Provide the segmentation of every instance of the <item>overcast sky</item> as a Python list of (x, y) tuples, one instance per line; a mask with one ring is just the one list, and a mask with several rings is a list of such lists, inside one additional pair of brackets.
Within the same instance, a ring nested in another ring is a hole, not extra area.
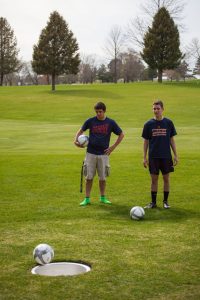
[[(129, 22), (137, 16), (143, 17), (141, 7), (141, 3), (146, 3), (146, 0), (59, 0), (0, 0), (0, 17), (6, 18), (15, 33), (20, 51), (20, 56), (23, 60), (28, 61), (32, 59), (32, 53), (33, 45), (37, 43), (42, 29), (45, 27), (51, 12), (57, 10), (64, 18), (77, 39), (79, 46), (80, 52), (86, 54), (96, 54), (104, 58), (104, 53), (103, 48), (105, 45), (110, 31), (114, 25), (118, 25), (124, 30), (127, 26)], [(200, 40), (200, 0), (187, 0), (187, 4), (185, 8), (183, 22), (186, 27), (186, 31), (181, 34), (182, 46), (187, 44), (195, 37)]]

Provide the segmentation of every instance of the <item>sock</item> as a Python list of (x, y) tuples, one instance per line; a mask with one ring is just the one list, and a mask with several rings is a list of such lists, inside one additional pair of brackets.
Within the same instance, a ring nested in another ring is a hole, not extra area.
[(151, 198), (153, 203), (156, 203), (157, 192), (151, 191)]
[(164, 191), (164, 200), (162, 201), (167, 202), (169, 194), (169, 191)]

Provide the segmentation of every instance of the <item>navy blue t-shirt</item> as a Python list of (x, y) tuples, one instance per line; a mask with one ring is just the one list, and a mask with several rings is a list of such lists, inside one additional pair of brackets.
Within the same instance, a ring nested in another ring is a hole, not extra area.
[(142, 134), (143, 139), (149, 140), (149, 158), (161, 158), (170, 159), (172, 158), (171, 154), (170, 143), (170, 138), (176, 135), (176, 130), (173, 123), (170, 119), (164, 118), (163, 119), (159, 121), (155, 119), (152, 119), (145, 123)]
[(101, 155), (105, 154), (103, 151), (109, 147), (110, 137), (112, 132), (117, 135), (120, 135), (122, 131), (115, 121), (107, 117), (103, 120), (98, 120), (97, 116), (92, 118), (89, 118), (83, 125), (81, 129), (85, 132), (88, 128), (89, 130), (89, 143), (87, 148), (87, 152), (92, 154)]

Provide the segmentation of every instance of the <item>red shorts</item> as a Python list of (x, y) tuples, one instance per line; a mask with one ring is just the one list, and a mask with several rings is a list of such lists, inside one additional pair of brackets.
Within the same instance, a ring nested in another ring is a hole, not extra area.
[(154, 159), (149, 159), (149, 170), (150, 174), (152, 174), (159, 175), (159, 171), (161, 171), (163, 175), (167, 174), (171, 172), (174, 172), (173, 162), (172, 159), (166, 159), (156, 158), (152, 158)]

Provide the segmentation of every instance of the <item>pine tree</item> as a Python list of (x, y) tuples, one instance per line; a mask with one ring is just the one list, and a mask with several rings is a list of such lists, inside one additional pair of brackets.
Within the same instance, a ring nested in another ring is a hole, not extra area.
[(176, 69), (176, 71), (184, 80), (184, 82), (187, 75), (187, 73), (189, 70), (188, 66), (189, 66), (187, 62), (186, 62), (184, 59)]
[(78, 45), (76, 40), (73, 36), (73, 32), (69, 30), (68, 25), (61, 15), (60, 17), (59, 12), (54, 11), (50, 16), (49, 20), (46, 27), (42, 31), (37, 45), (34, 45), (33, 57), (32, 66), (34, 71), (38, 74), (42, 74), (51, 75), (52, 79), (52, 91), (56, 90), (55, 89), (55, 79), (57, 75), (68, 74), (76, 74), (78, 71), (78, 67), (80, 62), (79, 58), (78, 49)]
[(18, 58), (18, 54), (19, 50), (17, 48), (17, 43), (15, 35), (14, 37), (14, 32), (11, 28), (8, 22), (5, 18), (1, 17), (0, 18), (0, 86), (4, 85), (3, 84), (4, 75), (6, 75), (14, 72), (18, 70), (20, 64)]
[(199, 56), (196, 62), (195, 67), (193, 71), (193, 74), (200, 74), (200, 58)]
[(179, 33), (178, 29), (166, 8), (161, 7), (155, 15), (153, 20), (152, 27), (148, 29), (144, 37), (144, 46), (143, 51), (141, 54), (144, 61), (148, 64), (150, 68), (158, 70), (158, 82), (162, 82), (162, 76), (163, 70), (168, 69), (173, 69), (177, 67), (180, 63), (181, 59), (183, 56), (180, 50), (180, 46)]

